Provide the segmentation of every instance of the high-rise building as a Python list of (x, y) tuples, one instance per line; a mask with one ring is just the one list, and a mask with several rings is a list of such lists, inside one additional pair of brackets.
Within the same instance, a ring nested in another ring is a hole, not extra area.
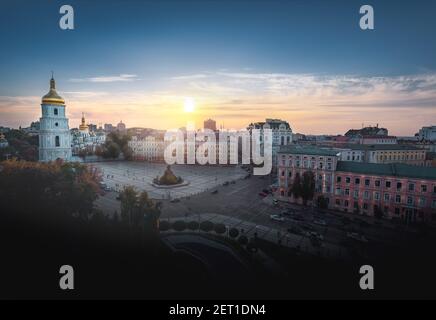
[(66, 118), (65, 109), (66, 108), (64, 99), (56, 93), (55, 81), (52, 75), (50, 82), (50, 90), (42, 99), (41, 110), (42, 108), (42, 116), (40, 119), (39, 142), (39, 160), (44, 162), (62, 159), (67, 161), (71, 159), (71, 140), (68, 122), (68, 118)]

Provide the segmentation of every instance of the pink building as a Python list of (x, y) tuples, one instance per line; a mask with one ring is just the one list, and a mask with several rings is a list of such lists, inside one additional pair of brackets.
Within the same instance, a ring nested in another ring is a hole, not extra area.
[(301, 199), (295, 199), (290, 191), (296, 175), (300, 175), (309, 170), (315, 174), (315, 193), (314, 202), (321, 196), (327, 199), (329, 208), (345, 212), (371, 216), (378, 215), (388, 218), (397, 218), (409, 222), (431, 222), (436, 223), (436, 168), (421, 167), (395, 163), (391, 164), (380, 164), (339, 161), (337, 156), (333, 150), (311, 147), (291, 146), (280, 151), (278, 159), (278, 174), (279, 184), (278, 195), (281, 200), (301, 203)]

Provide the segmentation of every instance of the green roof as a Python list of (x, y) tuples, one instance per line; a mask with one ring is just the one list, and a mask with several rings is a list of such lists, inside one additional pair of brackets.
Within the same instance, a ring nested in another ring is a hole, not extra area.
[(326, 156), (334, 156), (338, 155), (339, 151), (337, 151), (330, 149), (321, 148), (314, 146), (291, 145), (290, 145), (286, 146), (282, 146), (278, 152), (278, 153), (295, 154), (309, 155)]
[(384, 164), (364, 163), (348, 161), (338, 161), (336, 171), (357, 173), (361, 174), (376, 175), (388, 176), (401, 177), (421, 179), (425, 179), (436, 180), (436, 168), (432, 167), (416, 166), (397, 163), (389, 164)]

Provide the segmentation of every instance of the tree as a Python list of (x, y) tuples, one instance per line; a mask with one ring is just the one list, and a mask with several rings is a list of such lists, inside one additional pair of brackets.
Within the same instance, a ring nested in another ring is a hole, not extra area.
[(297, 174), (291, 187), (291, 191), (295, 198), (302, 198), (304, 207), (306, 206), (308, 201), (313, 199), (315, 192), (315, 177), (313, 171), (305, 171), (302, 176), (302, 180), (299, 174)]
[(11, 160), (0, 162), (0, 212), (9, 213), (15, 216), (26, 215), (36, 219), (42, 219), (50, 216), (57, 219), (77, 217), (87, 220), (93, 210), (93, 203), (98, 195), (101, 177), (97, 170), (78, 163), (67, 163), (60, 161), (45, 163)]
[(130, 225), (134, 224), (133, 223), (134, 217), (134, 212), (137, 201), (138, 195), (135, 189), (131, 186), (126, 186), (120, 193), (119, 198), (120, 196), (121, 206), (121, 215), (122, 219)]
[(141, 226), (145, 229), (156, 231), (159, 229), (159, 219), (161, 212), (160, 207), (160, 203), (155, 203), (149, 198), (148, 194), (145, 190), (139, 194), (132, 186), (126, 186), (120, 194), (121, 208), (121, 215), (123, 220), (131, 226)]
[(318, 196), (317, 200), (317, 204), (318, 208), (323, 209), (327, 209), (328, 207), (328, 199), (321, 195), (322, 196)]

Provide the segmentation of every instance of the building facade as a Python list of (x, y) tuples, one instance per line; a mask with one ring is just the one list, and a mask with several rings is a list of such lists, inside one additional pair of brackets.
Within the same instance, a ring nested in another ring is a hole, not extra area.
[[(260, 140), (263, 136), (263, 129), (272, 129), (272, 160), (273, 168), (276, 168), (277, 160), (277, 154), (281, 146), (291, 145), (293, 136), (292, 130), (288, 122), (278, 119), (266, 119), (266, 122), (261, 122), (251, 123), (247, 128), (250, 133), (252, 132), (252, 129), (256, 129), (260, 130)], [(261, 139), (260, 143), (261, 145), (261, 149), (263, 149), (263, 141)]]
[(153, 136), (148, 136), (140, 140), (137, 136), (133, 136), (131, 140), (128, 143), (128, 144), (132, 151), (132, 156), (134, 160), (148, 161), (153, 162), (164, 162), (164, 154), (165, 148), (167, 144), (163, 139), (157, 139)]
[(423, 127), (423, 128), (419, 130), (418, 137), (419, 135), (420, 140), (431, 141), (436, 141), (436, 126), (430, 126), (426, 127)]
[(412, 145), (392, 144), (378, 144), (374, 145), (356, 144), (349, 144), (340, 149), (340, 161), (349, 161), (380, 164), (399, 163), (421, 166), (426, 166), (426, 156), (427, 150)]
[(397, 137), (395, 136), (390, 136), (370, 135), (368, 136), (362, 136), (360, 139), (360, 144), (371, 145), (386, 144), (388, 145), (397, 144)]
[(373, 216), (379, 215), (388, 218), (397, 218), (409, 222), (429, 222), (436, 223), (436, 169), (432, 168), (399, 164), (373, 164), (339, 160), (341, 156), (330, 150), (310, 147), (295, 146), (281, 149), (278, 155), (278, 174), (279, 186), (277, 196), (282, 200), (292, 202), (302, 202), (294, 197), (291, 190), (295, 177), (302, 174), (306, 171), (313, 171), (315, 178), (315, 192), (314, 201), (321, 196), (325, 199), (329, 208), (345, 212)]
[(45, 162), (60, 159), (67, 161), (71, 160), (72, 153), (71, 146), (71, 140), (68, 122), (65, 111), (66, 108), (64, 99), (57, 94), (53, 76), (50, 81), (50, 91), (42, 99), (41, 110), (42, 108), (42, 116), (40, 119), (39, 142), (39, 161)]

